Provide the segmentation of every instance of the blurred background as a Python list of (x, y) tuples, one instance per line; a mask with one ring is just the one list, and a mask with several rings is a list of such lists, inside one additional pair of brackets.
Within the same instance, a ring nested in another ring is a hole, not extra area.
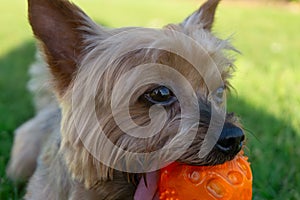
[[(236, 64), (237, 70), (233, 78), (232, 83), (236, 90), (231, 93), (228, 102), (228, 109), (235, 112), (240, 116), (247, 131), (247, 147), (244, 152), (249, 156), (254, 177), (253, 187), (254, 191), (253, 199), (276, 199), (280, 200), (295, 199), (300, 199), (300, 40), (300, 1), (269, 0), (263, 1), (223, 0), (217, 12), (214, 30), (217, 36), (223, 39), (230, 38), (235, 47), (241, 51), (241, 55), (236, 55)], [(0, 200), (21, 199), (24, 192), (24, 185), (16, 186), (5, 177), (5, 168), (8, 161), (13, 138), (13, 132), (15, 128), (34, 115), (32, 97), (26, 88), (28, 78), (28, 67), (34, 61), (35, 45), (30, 28), (27, 21), (26, 2), (18, 0), (0, 0), (0, 138)], [(204, 1), (198, 0), (151, 0), (147, 1), (133, 0), (73, 0), (96, 21), (109, 27), (133, 26), (160, 27), (168, 23), (180, 22), (197, 8)]]

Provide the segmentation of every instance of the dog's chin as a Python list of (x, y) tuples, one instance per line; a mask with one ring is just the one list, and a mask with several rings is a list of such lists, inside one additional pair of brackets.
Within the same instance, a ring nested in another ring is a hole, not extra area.
[(212, 166), (222, 164), (235, 158), (236, 155), (242, 150), (242, 146), (237, 149), (230, 151), (223, 151), (215, 147), (212, 150), (209, 154), (202, 158), (199, 158), (199, 157), (198, 153), (183, 155), (179, 160), (178, 158), (177, 162), (187, 165), (198, 166)]
[[(152, 172), (145, 173), (142, 177), (138, 178), (140, 180), (137, 180), (138, 184), (135, 194), (135, 200), (144, 200), (146, 196), (148, 198), (146, 199), (157, 200), (159, 199), (159, 191), (158, 186), (160, 175), (160, 170)], [(235, 157), (240, 151), (229, 153), (231, 154), (226, 154), (223, 152), (213, 149), (213, 151), (204, 159), (207, 161), (196, 161), (192, 162), (185, 160), (178, 160), (177, 162), (187, 165), (198, 166), (210, 166), (219, 165), (231, 160), (235, 158)]]
[(186, 164), (193, 165), (206, 166), (210, 166), (219, 165), (225, 163), (225, 162), (233, 160), (238, 153), (242, 150), (240, 149), (239, 149), (235, 151), (229, 152), (225, 152), (218, 150), (215, 147), (212, 152), (204, 159), (207, 160), (203, 163), (198, 163), (200, 164), (194, 163), (188, 163)]

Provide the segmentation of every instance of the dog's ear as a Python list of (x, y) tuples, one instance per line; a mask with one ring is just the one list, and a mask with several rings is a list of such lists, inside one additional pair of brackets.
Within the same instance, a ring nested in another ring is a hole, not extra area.
[(84, 38), (89, 32), (94, 24), (84, 13), (84, 12), (74, 5), (66, 0), (28, 0), (28, 8), (29, 20), (35, 36), (41, 43), (42, 50), (43, 50), (47, 60), (51, 72), (54, 77), (54, 86), (59, 94), (63, 94), (65, 90), (68, 86), (77, 70), (78, 63), (83, 52), (83, 42)]
[(210, 31), (211, 31), (212, 26), (214, 21), (215, 12), (220, 0), (209, 0), (203, 4), (198, 10), (193, 13), (182, 22), (182, 24), (184, 27), (193, 26), (199, 26), (204, 29)]

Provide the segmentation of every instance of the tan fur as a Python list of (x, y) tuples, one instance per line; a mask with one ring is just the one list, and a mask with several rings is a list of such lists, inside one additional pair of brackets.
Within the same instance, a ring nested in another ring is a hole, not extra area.
[(47, 82), (50, 76), (49, 71), (46, 66), (46, 65), (39, 52), (36, 55), (36, 60), (30, 67), (29, 73), (31, 78), (27, 86), (30, 92), (33, 94), (36, 111), (37, 115), (15, 130), (14, 142), (10, 161), (7, 168), (7, 175), (15, 181), (28, 179), (34, 172), (36, 167), (37, 159), (45, 142), (49, 136), (59, 128), (60, 112), (54, 94)]
[[(133, 199), (137, 184), (131, 181), (131, 169), (148, 166), (150, 170), (153, 165), (168, 162), (175, 158), (180, 162), (196, 165), (218, 164), (233, 158), (223, 157), (215, 151), (200, 159), (197, 154), (206, 134), (210, 120), (206, 115), (194, 124), (192, 114), (184, 113), (178, 101), (164, 112), (153, 109), (149, 112), (149, 107), (140, 98), (144, 93), (152, 88), (151, 84), (140, 86), (135, 91), (131, 90), (143, 82), (157, 80), (162, 84), (179, 91), (178, 96), (183, 95), (191, 101), (182, 103), (191, 104), (200, 103), (200, 109), (208, 113), (210, 105), (209, 100), (211, 92), (222, 86), (230, 87), (228, 80), (233, 70), (233, 60), (228, 55), (228, 51), (235, 51), (227, 40), (218, 39), (211, 33), (211, 29), (218, 0), (210, 0), (180, 24), (170, 24), (159, 30), (132, 28), (108, 29), (97, 25), (82, 12), (79, 8), (65, 0), (29, 0), (29, 18), (35, 35), (39, 41), (50, 69), (55, 93), (58, 98), (62, 116), (60, 130), (57, 124), (58, 117), (54, 118), (47, 114), (39, 115), (26, 124), (28, 128), (22, 128), (22, 133), (17, 134), (12, 155), (11, 166), (15, 166), (25, 159), (33, 160), (39, 155), (37, 167), (29, 182), (25, 199)], [(139, 160), (135, 155), (127, 152), (147, 153), (161, 149), (167, 143), (171, 148), (157, 156)], [(17, 177), (30, 176), (36, 164), (31, 160), (28, 170), (9, 167), (9, 175), (16, 173)], [(166, 119), (157, 135), (152, 137), (136, 138), (125, 133), (138, 134), (155, 132), (156, 124)], [(197, 133), (190, 146), (182, 138), (191, 131)], [(49, 135), (44, 128), (36, 125), (45, 123), (48, 115), (51, 128)], [(106, 136), (112, 143), (124, 150), (102, 148), (107, 145)], [(227, 115), (225, 121), (239, 126), (237, 119), (231, 115)], [(129, 107), (130, 118), (142, 128), (138, 129), (126, 117), (125, 107)], [(24, 140), (40, 144), (32, 148), (24, 147)], [(128, 77), (118, 89), (114, 87), (128, 72)], [(147, 73), (139, 71), (139, 66), (146, 65)], [(25, 157), (21, 158), (20, 148), (24, 148)], [(194, 67), (195, 63), (201, 70), (201, 75)], [(117, 161), (125, 159), (124, 167)], [(101, 162), (103, 158), (112, 165)], [(118, 124), (116, 116), (123, 120)], [(181, 127), (180, 121), (188, 121)], [(33, 153), (28, 159), (28, 151)], [(180, 127), (184, 130), (177, 133)], [(131, 97), (129, 101), (125, 101), (127, 97)], [(118, 170), (121, 166), (124, 171)], [(216, 75), (220, 74), (221, 80)], [(111, 102), (115, 102), (113, 108)], [(197, 102), (193, 101), (194, 96)]]

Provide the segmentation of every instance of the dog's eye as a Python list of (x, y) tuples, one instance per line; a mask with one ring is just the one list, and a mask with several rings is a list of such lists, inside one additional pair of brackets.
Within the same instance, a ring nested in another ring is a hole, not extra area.
[(151, 91), (144, 94), (145, 99), (151, 103), (152, 104), (157, 104), (165, 106), (171, 105), (173, 103), (178, 99), (176, 97), (171, 90), (164, 86), (160, 86), (152, 90)]
[(217, 89), (214, 93), (214, 101), (218, 104), (222, 104), (224, 100), (225, 87), (224, 89), (224, 87), (221, 87)]

